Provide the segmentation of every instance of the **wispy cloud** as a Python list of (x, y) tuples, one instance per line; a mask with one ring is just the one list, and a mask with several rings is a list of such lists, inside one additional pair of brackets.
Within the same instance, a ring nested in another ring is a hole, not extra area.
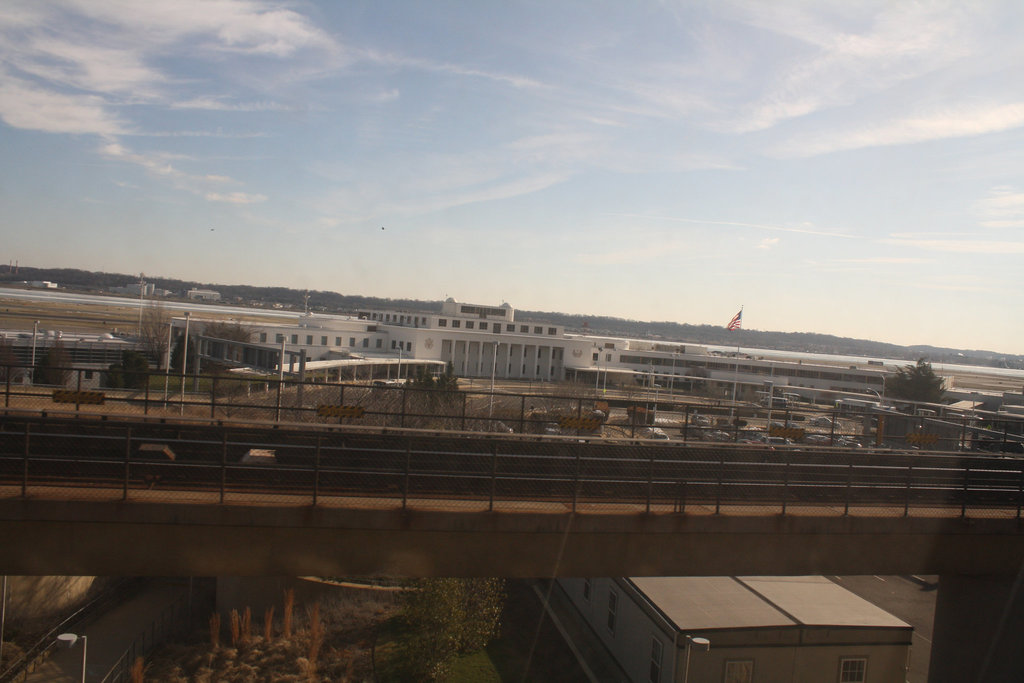
[(224, 193), (208, 192), (204, 197), (209, 201), (236, 204), (246, 204), (261, 203), (267, 200), (266, 196), (259, 194), (252, 194), (241, 192)]
[(220, 97), (205, 96), (188, 100), (170, 103), (170, 108), (175, 109), (190, 109), (214, 111), (237, 112), (293, 111), (297, 108), (280, 103), (267, 101), (257, 102), (232, 102)]
[(778, 245), (781, 239), (776, 237), (774, 238), (763, 238), (757, 246), (756, 248), (759, 249), (766, 250), (771, 249)]
[(865, 264), (880, 264), (903, 265), (933, 263), (935, 259), (929, 259), (917, 257), (888, 257), (881, 256), (877, 257), (858, 258), (844, 259), (837, 259), (833, 261), (836, 263)]
[(984, 227), (995, 228), (1007, 228), (1024, 227), (1024, 193), (1007, 186), (1001, 186), (992, 189), (987, 196), (978, 203), (979, 214), (982, 219), (980, 224)]
[(859, 236), (853, 234), (816, 229), (806, 224), (802, 226), (782, 226), (769, 224), (729, 221), (722, 221), (647, 214), (614, 214), (631, 217), (701, 225), (708, 225), (727, 226), (775, 232), (815, 235), (829, 237), (835, 237), (847, 239), (859, 239)]
[(919, 116), (908, 117), (871, 125), (854, 130), (832, 130), (826, 133), (805, 137), (794, 137), (772, 149), (771, 153), (781, 157), (803, 157), (864, 148), (910, 144), (943, 139), (974, 136), (1014, 129), (1024, 126), (1024, 103), (1016, 103), (958, 107)]
[(746, 132), (768, 129), (786, 120), (809, 115), (824, 109), (850, 104), (872, 93), (877, 93), (951, 63), (969, 50), (973, 42), (967, 8), (910, 3), (826, 7), (823, 3), (799, 4), (743, 2), (730, 15), (738, 21), (797, 41), (769, 78), (766, 94), (752, 105), (744, 116), (727, 124), (733, 131)]
[(979, 239), (975, 240), (908, 239), (896, 238), (888, 238), (880, 240), (883, 244), (934, 251), (968, 254), (984, 254), (999, 255), (1024, 254), (1024, 241), (999, 241)]
[(103, 98), (96, 95), (66, 94), (34, 85), (0, 71), (0, 118), (10, 127), (60, 134), (92, 134), (106, 136), (114, 136), (125, 132), (128, 124), (111, 112)]

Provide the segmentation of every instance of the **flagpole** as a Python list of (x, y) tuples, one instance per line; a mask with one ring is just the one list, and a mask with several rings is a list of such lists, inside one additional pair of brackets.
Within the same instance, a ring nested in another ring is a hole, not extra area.
[[(740, 347), (737, 343), (736, 353), (734, 357), (734, 374), (732, 398), (732, 404), (730, 408), (730, 422), (734, 421), (733, 415), (736, 401), (738, 378), (738, 360)], [(742, 320), (743, 305), (741, 305), (741, 310), (734, 319), (740, 321)], [(734, 329), (730, 323), (730, 330)]]

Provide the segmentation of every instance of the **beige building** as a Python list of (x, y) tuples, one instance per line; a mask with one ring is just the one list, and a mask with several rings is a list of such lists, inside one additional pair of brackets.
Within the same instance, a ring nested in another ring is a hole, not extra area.
[[(905, 680), (913, 627), (823, 577), (675, 577), (559, 579), (561, 587), (633, 683), (719, 682), (724, 683), (889, 683)], [(690, 637), (711, 641), (707, 650), (700, 639), (692, 645)], [(689, 671), (687, 680), (687, 654), (689, 650)]]

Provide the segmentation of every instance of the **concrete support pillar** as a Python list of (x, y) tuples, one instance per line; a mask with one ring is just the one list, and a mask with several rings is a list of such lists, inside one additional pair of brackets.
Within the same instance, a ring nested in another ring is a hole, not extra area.
[(1024, 639), (1024, 598), (1021, 584), (1012, 577), (1001, 576), (995, 577), (951, 575), (941, 575), (936, 606), (928, 683), (946, 683), (1002, 681), (1024, 681), (1024, 657), (1020, 654)]

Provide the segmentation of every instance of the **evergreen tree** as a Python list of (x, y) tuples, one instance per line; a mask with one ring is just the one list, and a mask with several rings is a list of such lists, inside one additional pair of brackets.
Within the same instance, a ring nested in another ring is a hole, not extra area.
[(907, 365), (898, 369), (896, 375), (886, 381), (886, 394), (891, 397), (924, 402), (937, 403), (942, 401), (944, 394), (942, 378), (935, 374), (930, 363), (924, 358), (920, 358), (915, 365)]
[(35, 367), (33, 380), (35, 384), (65, 385), (69, 382), (72, 373), (71, 366), (71, 357), (59, 340), (40, 357)]

